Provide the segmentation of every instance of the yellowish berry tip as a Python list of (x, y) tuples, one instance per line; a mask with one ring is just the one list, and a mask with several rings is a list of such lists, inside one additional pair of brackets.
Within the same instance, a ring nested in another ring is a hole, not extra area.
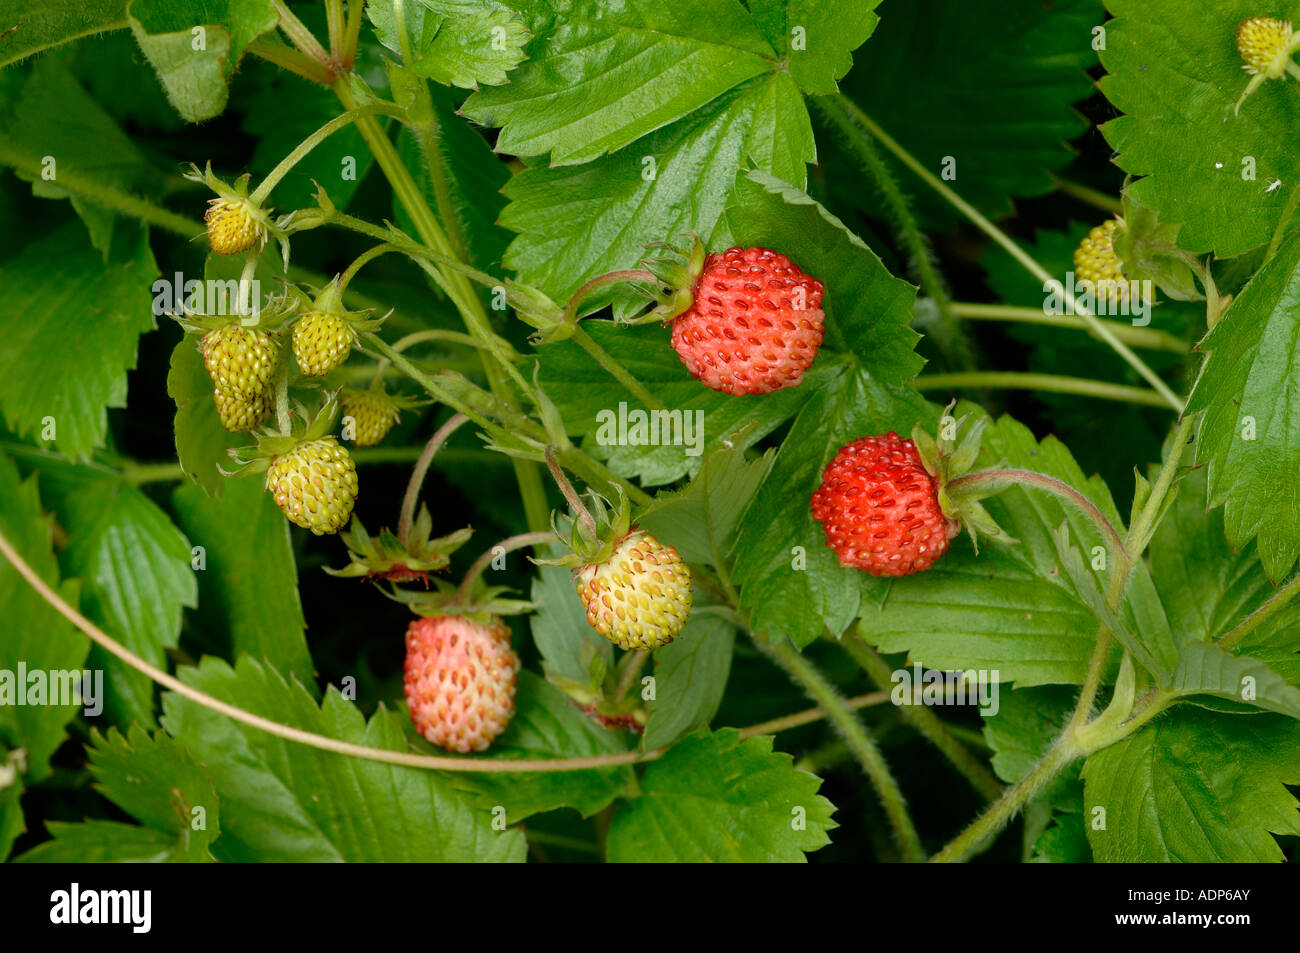
[(1236, 38), (1238, 51), (1245, 63), (1244, 68), (1252, 74), (1265, 74), (1273, 78), (1281, 77), (1285, 71), (1285, 64), (1290, 55), (1293, 32), (1291, 23), (1268, 17), (1254, 17), (1243, 20), (1238, 26)]
[(238, 254), (260, 246), (266, 242), (266, 231), (253, 213), (251, 207), (245, 202), (217, 198), (211, 200), (205, 216), (205, 222), (212, 251), (217, 254), (226, 255)]

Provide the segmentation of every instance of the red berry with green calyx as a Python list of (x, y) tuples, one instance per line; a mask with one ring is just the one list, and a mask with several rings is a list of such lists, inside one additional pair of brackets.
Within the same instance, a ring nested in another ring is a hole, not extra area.
[(689, 372), (712, 389), (734, 395), (762, 395), (800, 384), (805, 372), (812, 366), (824, 337), (823, 284), (802, 270), (785, 255), (764, 247), (737, 248), (706, 255), (697, 240), (686, 265), (660, 262), (646, 262), (667, 284), (655, 314), (672, 319), (672, 344)]

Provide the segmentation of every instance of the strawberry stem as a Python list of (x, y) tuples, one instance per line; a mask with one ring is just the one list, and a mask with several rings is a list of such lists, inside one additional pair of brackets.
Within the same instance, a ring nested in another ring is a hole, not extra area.
[(275, 167), (248, 197), (254, 204), (259, 205), (264, 201), (276, 184), (300, 161), (318, 145), (335, 132), (352, 123), (359, 118), (378, 114), (394, 116), (401, 116), (402, 112), (399, 107), (389, 103), (375, 103), (351, 109), (325, 123), (300, 143)]
[(311, 31), (287, 6), (282, 0), (273, 0), (273, 7), (279, 18), (278, 25), (295, 47), (305, 54), (329, 67), (334, 65), (330, 55), (319, 42)]
[(575, 326), (572, 337), (575, 342), (604, 369), (621, 384), (649, 410), (667, 410), (666, 405), (656, 397), (624, 367), (606, 351), (580, 327)]
[(403, 499), (399, 520), (398, 537), (404, 547), (408, 545), (408, 539), (415, 508), (423, 482), (434, 457), (437, 452), (454, 431), (469, 420), (465, 415), (458, 412), (437, 430), (426, 445), (413, 470)]
[(919, 391), (970, 388), (991, 388), (1022, 389), (1075, 394), (1129, 403), (1168, 408), (1169, 404), (1162, 396), (1149, 389), (1087, 379), (1048, 374), (1002, 371), (922, 375), (914, 379), (913, 386)]
[[(1040, 281), (1060, 284), (1012, 239), (935, 175), (846, 96), (841, 92), (832, 96), (819, 98), (819, 106), (842, 113), (846, 121), (858, 126), (860, 132), (871, 136), (904, 165), (954, 207)], [(1065, 288), (1064, 301), (1072, 312), (1080, 316), (1088, 326), (1150, 384), (1171, 407), (1181, 412), (1184, 403), (1148, 365), (1121, 341)]]
[(565, 321), (572, 324), (578, 320), (577, 312), (583, 301), (596, 289), (610, 285), (631, 282), (642, 282), (658, 285), (660, 280), (651, 272), (644, 269), (627, 269), (613, 271), (593, 278), (580, 287), (569, 300), (564, 313)]
[(495, 557), (512, 551), (556, 541), (558, 537), (553, 531), (523, 533), (506, 538), (482, 553), (470, 567), (457, 591), (456, 601), (462, 607), (468, 605), (470, 593), (474, 583)]
[(1001, 469), (975, 472), (958, 478), (946, 484), (945, 490), (956, 500), (965, 488), (1008, 488), (1012, 486), (1029, 486), (1048, 492), (1073, 505), (1091, 520), (1098, 528), (1124, 565), (1130, 565), (1129, 554), (1116, 528), (1092, 501), (1070, 485), (1050, 476), (1033, 471), (1018, 469)]
[(622, 702), (630, 690), (637, 677), (643, 669), (645, 664), (651, 653), (646, 650), (639, 650), (626, 657), (623, 661), (623, 670), (617, 686), (614, 698), (615, 703)]
[(547, 446), (545, 453), (546, 461), (554, 480), (577, 517), (588, 532), (593, 540), (598, 538), (599, 532), (594, 519), (565, 475), (556, 460), (553, 446)]
[[(954, 302), (952, 306), (954, 315), (967, 320), (999, 320), (1035, 324), (1072, 329), (1092, 333), (1086, 323), (1076, 316), (1047, 314), (1040, 308), (964, 302)], [(1121, 340), (1133, 346), (1182, 353), (1186, 353), (1189, 349), (1186, 342), (1167, 332), (1145, 327), (1138, 327), (1113, 321), (1103, 321), (1099, 319), (1099, 323), (1104, 324)]]

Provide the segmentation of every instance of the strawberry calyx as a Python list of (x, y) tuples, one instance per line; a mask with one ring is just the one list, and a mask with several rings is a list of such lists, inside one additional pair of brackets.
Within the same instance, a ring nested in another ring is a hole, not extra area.
[(339, 417), (339, 394), (335, 391), (327, 394), (320, 407), (313, 413), (303, 404), (296, 402), (287, 427), (278, 424), (268, 425), (253, 433), (255, 445), (232, 448), (227, 451), (236, 464), (234, 469), (219, 468), (223, 474), (230, 477), (266, 471), (274, 460), (305, 444), (311, 443), (333, 435)]
[(286, 270), (289, 262), (289, 247), (288, 234), (272, 216), (271, 210), (252, 198), (249, 193), (250, 174), (246, 173), (229, 183), (213, 174), (210, 161), (202, 171), (194, 164), (183, 174), (186, 179), (205, 185), (214, 192), (216, 197), (209, 200), (210, 212), (214, 209), (229, 209), (244, 217), (257, 234), (254, 250), (260, 252), (269, 238), (274, 238), (280, 246)]
[(686, 249), (664, 243), (653, 243), (645, 247), (663, 249), (667, 254), (663, 256), (643, 258), (639, 264), (658, 278), (661, 286), (653, 296), (655, 307), (638, 319), (636, 323), (654, 321), (669, 322), (690, 309), (694, 303), (695, 292), (709, 255), (698, 235), (693, 232), (682, 234), (690, 242)]
[(552, 513), (552, 530), (570, 552), (551, 558), (531, 558), (535, 564), (573, 567), (576, 571), (588, 566), (607, 562), (621, 542), (635, 529), (631, 524), (629, 503), (620, 490), (618, 502), (613, 504), (592, 489), (585, 494), (587, 515), (591, 517), (591, 522), (579, 515)]
[(449, 564), (451, 555), (472, 537), (473, 530), (467, 527), (438, 538), (432, 538), (432, 519), (427, 506), (422, 505), (412, 525), (405, 545), (387, 526), (372, 537), (355, 514), (348, 529), (340, 535), (348, 550), (349, 564), (340, 569), (325, 567), (325, 573), (342, 578), (362, 578), (375, 583), (386, 581), (395, 584), (420, 580), (427, 591), (429, 584), (429, 573), (445, 570)]

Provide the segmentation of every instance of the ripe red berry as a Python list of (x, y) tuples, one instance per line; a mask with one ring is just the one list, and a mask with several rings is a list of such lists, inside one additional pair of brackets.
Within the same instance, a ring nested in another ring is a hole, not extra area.
[(692, 289), (692, 305), (673, 320), (672, 344), (691, 374), (713, 389), (734, 395), (765, 394), (800, 384), (804, 372), (811, 366), (824, 337), (823, 284), (810, 277), (785, 256), (765, 248), (735, 248), (709, 255)]
[(462, 753), (486, 750), (494, 739), (504, 731), (513, 715), (519, 659), (510, 646), (510, 630), (500, 618), (492, 615), (486, 623), (455, 615), (419, 618), (411, 622), (406, 635), (405, 693), (413, 723), (431, 744)]
[(957, 535), (961, 524), (945, 515), (939, 503), (937, 483), (923, 466), (915, 444), (891, 431), (887, 435), (863, 437), (843, 447), (824, 470), (822, 484), (812, 496), (812, 515), (823, 524), (828, 546), (837, 553), (841, 566), (861, 569), (875, 576), (903, 576), (927, 569), (947, 551), (951, 539)]

